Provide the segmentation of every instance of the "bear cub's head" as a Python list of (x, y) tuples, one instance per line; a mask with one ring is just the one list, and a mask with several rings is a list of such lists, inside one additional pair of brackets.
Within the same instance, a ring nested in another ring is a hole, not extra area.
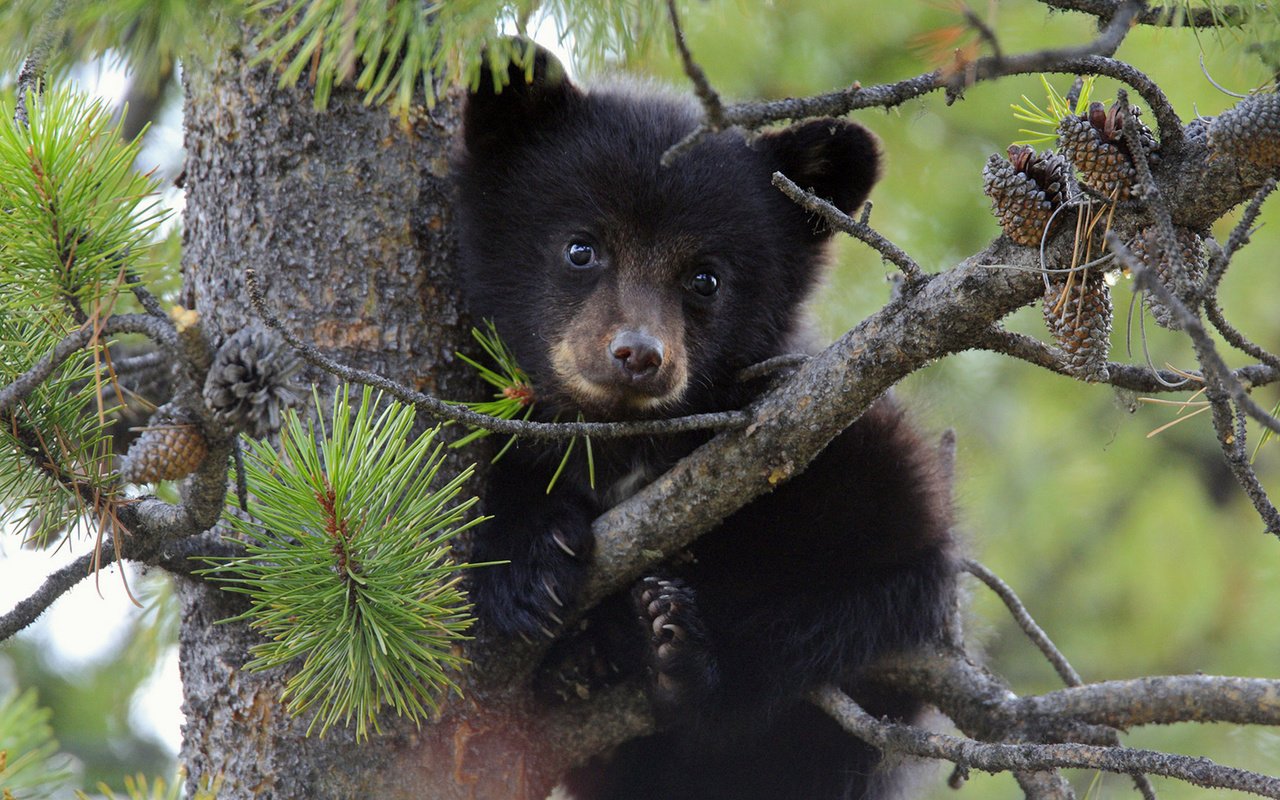
[(776, 170), (850, 213), (863, 203), (880, 170), (876, 139), (861, 126), (845, 120), (813, 120), (748, 138), (735, 129), (710, 136), (665, 168), (659, 162), (665, 152), (697, 127), (702, 114), (696, 102), (639, 84), (616, 84), (585, 90), (573, 85), (553, 57), (539, 49), (532, 59), (531, 81), (517, 64), (504, 76), (485, 72), (465, 105), (463, 149), (457, 162), (461, 263), (470, 311), (477, 318), (490, 318), (533, 382), (541, 406), (549, 411), (580, 411), (591, 419), (620, 419), (714, 410), (735, 402), (734, 375), (744, 367), (794, 348), (790, 343), (801, 324), (803, 304), (818, 278), (829, 230), (770, 185)]

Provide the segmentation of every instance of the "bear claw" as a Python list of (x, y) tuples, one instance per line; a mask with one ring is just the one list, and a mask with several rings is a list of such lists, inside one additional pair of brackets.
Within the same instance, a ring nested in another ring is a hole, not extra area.
[(650, 669), (653, 681), (655, 703), (670, 710), (691, 702), (691, 696), (710, 688), (713, 678), (704, 628), (698, 613), (693, 590), (680, 580), (651, 576), (644, 579), (637, 591), (636, 599), (650, 635)]

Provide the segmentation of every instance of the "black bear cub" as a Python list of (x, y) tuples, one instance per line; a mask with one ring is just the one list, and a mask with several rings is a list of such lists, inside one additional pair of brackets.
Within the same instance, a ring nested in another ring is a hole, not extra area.
[[(736, 379), (742, 368), (805, 347), (804, 305), (820, 276), (829, 230), (770, 186), (776, 170), (851, 213), (863, 203), (878, 174), (878, 144), (865, 129), (848, 121), (822, 118), (748, 138), (736, 130), (715, 134), (665, 168), (659, 158), (699, 123), (697, 103), (631, 84), (579, 89), (548, 54), (537, 53), (530, 82), (517, 66), (500, 94), (486, 72), (465, 107), (465, 143), (457, 164), (461, 261), (471, 314), (491, 320), (532, 380), (541, 419), (625, 420), (742, 408), (765, 387)], [(736, 513), (631, 592), (597, 608), (586, 633), (617, 670), (646, 675), (660, 733), (630, 742), (566, 776), (568, 793), (580, 800), (819, 800), (887, 796), (894, 771), (879, 766), (879, 754), (849, 736), (804, 697), (811, 688), (835, 682), (876, 714), (910, 719), (920, 711), (917, 701), (859, 684), (859, 670), (878, 655), (939, 636), (948, 610), (954, 570), (947, 503), (936, 474), (934, 455), (886, 398), (875, 405), (799, 476)], [(585, 459), (573, 460), (548, 494), (547, 487), (566, 445), (522, 440), (495, 465), (484, 493), (486, 512), (495, 517), (476, 533), (474, 559), (511, 563), (472, 572), (470, 591), (482, 624), (505, 635), (535, 637), (558, 633), (562, 608), (573, 604), (592, 562), (592, 520), (707, 440), (706, 433), (595, 441), (593, 489)], [(570, 640), (549, 658), (582, 646)]]

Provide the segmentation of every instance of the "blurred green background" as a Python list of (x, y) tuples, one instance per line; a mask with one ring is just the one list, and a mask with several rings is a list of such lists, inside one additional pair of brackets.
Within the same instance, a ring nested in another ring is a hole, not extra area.
[[(1280, 542), (1264, 534), (1260, 521), (1226, 469), (1204, 413), (1152, 437), (1147, 434), (1175, 418), (1176, 408), (1148, 405), (1106, 387), (1085, 385), (1003, 357), (969, 352), (945, 360), (906, 379), (899, 391), (927, 427), (957, 430), (959, 444), (958, 507), (971, 552), (1010, 583), (1086, 680), (1196, 672), (1280, 678)], [(857, 81), (865, 85), (909, 78), (933, 67), (914, 37), (956, 23), (955, 11), (934, 3), (825, 2), (790, 0), (756, 3), (716, 0), (684, 7), (689, 44), (715, 86), (729, 99), (773, 98), (822, 92)], [(1045, 96), (1037, 78), (1029, 76), (976, 86), (950, 108), (937, 93), (888, 112), (867, 109), (854, 115), (882, 138), (888, 164), (884, 181), (873, 193), (872, 224), (931, 270), (943, 270), (984, 247), (999, 231), (980, 186), (984, 160), (1023, 136), (1009, 106), (1024, 95), (1041, 105)], [(128, 713), (130, 700), (173, 643), (173, 612), (158, 588), (157, 613), (129, 616), (117, 647), (72, 666), (49, 657), (43, 631), (0, 649), (0, 696), (11, 686), (38, 688), (65, 750), (81, 760), (87, 785), (137, 771), (168, 775), (173, 751)], [(1200, 54), (1215, 81), (1240, 93), (1266, 83), (1269, 73), (1234, 36), (1138, 28), (1117, 55), (1155, 77), (1184, 119), (1217, 113), (1237, 102), (1213, 87), (1200, 70)], [(1273, 352), (1280, 350), (1276, 199), (1263, 212), (1264, 225), (1230, 270), (1221, 293), (1226, 315), (1246, 334)], [(1133, 746), (1208, 756), (1221, 763), (1280, 774), (1280, 733), (1262, 728), (1186, 725), (1137, 730), (1123, 739)], [(830, 280), (816, 309), (824, 330), (834, 338), (880, 306), (888, 296), (890, 268), (860, 242), (838, 241)], [(970, 637), (1020, 694), (1048, 691), (1060, 683), (989, 591), (971, 583)], [(1081, 43), (1097, 32), (1092, 17), (1051, 13), (1030, 1), (998, 4), (992, 23), (1006, 52)], [(1124, 280), (1117, 287), (1112, 359), (1142, 363), (1141, 329), (1124, 321), (1131, 294)], [(659, 36), (657, 52), (630, 57), (621, 67), (687, 86), (666, 36)], [(1194, 367), (1185, 339), (1147, 322), (1144, 333), (1154, 363)], [(1073, 774), (1081, 797), (1133, 797), (1127, 777)], [(1011, 777), (975, 773), (960, 796), (997, 799), (1021, 797)], [(170, 144), (147, 152), (171, 171), (182, 157), (172, 146), (178, 121), (173, 107), (152, 138)], [(1261, 449), (1256, 464), (1265, 486), (1280, 493), (1279, 441)], [(1040, 310), (1032, 307), (1008, 320), (1009, 327), (1044, 338)], [(1156, 778), (1161, 798), (1202, 798), (1204, 790)], [(930, 797), (953, 797), (940, 770)], [(1280, 398), (1274, 385), (1255, 394), (1269, 408)], [(1239, 208), (1214, 231), (1222, 239), (1238, 217)], [(1115, 83), (1099, 80), (1097, 96), (1114, 97)], [(1054, 84), (1064, 92), (1070, 80), (1059, 75)], [(1233, 366), (1249, 361), (1229, 354)]]

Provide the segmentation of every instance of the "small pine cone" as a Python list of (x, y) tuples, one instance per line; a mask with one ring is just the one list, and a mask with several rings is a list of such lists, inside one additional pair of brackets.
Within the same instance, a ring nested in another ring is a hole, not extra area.
[(255, 326), (243, 329), (227, 339), (219, 349), (207, 376), (203, 396), (215, 419), (237, 430), (243, 430), (258, 438), (269, 436), (279, 430), (284, 409), (301, 404), (303, 396), (301, 388), (291, 381), (301, 366), (301, 362), (290, 348), (272, 331)]
[(176, 480), (190, 474), (198, 468), (207, 455), (207, 443), (198, 425), (172, 405), (167, 404), (156, 411), (147, 426), (132, 444), (120, 464), (120, 476), (128, 483), (152, 483), (162, 480)]
[(1139, 110), (1131, 106), (1132, 115), (1125, 116), (1117, 103), (1107, 110), (1101, 103), (1094, 102), (1084, 115), (1063, 117), (1058, 126), (1060, 148), (1080, 172), (1084, 183), (1096, 192), (1109, 197), (1113, 195), (1119, 200), (1129, 199), (1136, 180), (1136, 173), (1128, 147), (1123, 137), (1123, 127), (1130, 121), (1137, 127), (1150, 163), (1159, 161), (1154, 137), (1149, 129), (1138, 120)]
[(1209, 146), (1213, 152), (1227, 154), (1250, 162), (1262, 168), (1273, 168), (1280, 165), (1280, 94), (1257, 94), (1244, 99), (1231, 109), (1218, 116), (1210, 125), (1208, 135)]
[(1070, 167), (1066, 160), (1054, 153), (1037, 154), (1030, 146), (1009, 146), (1007, 160), (993, 153), (983, 171), (983, 190), (992, 200), (993, 210), (1006, 234), (1016, 243), (1027, 246), (1038, 246), (1052, 218), (1055, 230), (1060, 220), (1053, 218), (1053, 213), (1067, 198), (1067, 187), (1072, 178)]
[[(1167, 288), (1177, 296), (1184, 296), (1188, 288), (1198, 285), (1204, 278), (1206, 263), (1201, 237), (1190, 229), (1179, 227), (1175, 229), (1175, 236), (1179, 247), (1183, 270), (1183, 287), (1176, 283), (1171, 258), (1163, 252), (1159, 258), (1154, 257), (1158, 232), (1153, 225), (1140, 231), (1129, 248), (1135, 257), (1154, 270), (1156, 278)], [(1159, 326), (1176, 331), (1181, 328), (1172, 312), (1154, 293), (1149, 291), (1144, 294), (1144, 305)]]
[(1087, 381), (1105, 381), (1109, 376), (1107, 368), (1113, 315), (1109, 287), (1101, 272), (1094, 269), (1075, 274), (1071, 282), (1056, 276), (1045, 293), (1043, 303), (1043, 314), (1048, 327), (1066, 356), (1065, 365), (1069, 372)]

